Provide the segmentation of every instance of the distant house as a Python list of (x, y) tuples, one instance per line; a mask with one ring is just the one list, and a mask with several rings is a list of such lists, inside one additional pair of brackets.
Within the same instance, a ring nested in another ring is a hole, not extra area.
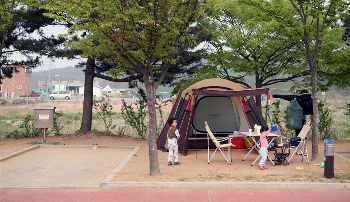
[(83, 90), (81, 93), (80, 88), (84, 86), (84, 82), (78, 81), (74, 81), (72, 82), (68, 82), (67, 86), (67, 90), (68, 90), (75, 94), (83, 94), (84, 92)]
[(20, 68), (16, 69), (20, 72), (14, 72), (12, 78), (5, 78), (2, 80), (2, 84), (0, 86), (1, 97), (7, 97), (22, 96), (26, 96), (28, 92), (28, 96), (32, 95), (31, 94), (32, 84), (32, 77), (31, 72), (33, 71), (29, 68), (25, 67), (22, 68)]
[[(0, 96), (3, 97), (7, 97), (24, 96), (28, 95), (29, 96), (31, 95), (32, 87), (32, 69), (25, 65), (21, 65), (23, 66), (17, 67), (18, 72), (14, 72), (12, 78), (5, 78), (2, 80), (2, 84), (0, 86)], [(30, 57), (17, 52), (8, 55), (6, 59), (19, 62), (22, 61), (29, 61), (33, 59)], [(1, 71), (0, 74), (2, 73)]]
[[(99, 98), (100, 97), (102, 97), (102, 87), (95, 85), (93, 85), (93, 96), (95, 96)], [(80, 95), (83, 95), (84, 93), (84, 86), (81, 86), (77, 89), (79, 89), (78, 91)]]
[(109, 94), (113, 92), (113, 89), (107, 84), (106, 87), (101, 91), (105, 94)]
[(134, 88), (116, 88), (115, 90), (114, 88), (115, 93), (119, 96), (124, 96), (122, 95), (126, 96), (129, 95), (133, 95), (135, 90)]
[(67, 90), (67, 89), (66, 85), (62, 83), (57, 83), (59, 84), (55, 84), (53, 87), (53, 88), (55, 92), (59, 91), (63, 91)]

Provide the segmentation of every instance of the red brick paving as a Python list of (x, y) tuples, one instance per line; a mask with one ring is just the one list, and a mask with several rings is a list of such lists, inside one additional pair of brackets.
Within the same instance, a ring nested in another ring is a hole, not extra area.
[(279, 202), (336, 202), (350, 202), (350, 190), (337, 190), (315, 189), (225, 189), (189, 188), (185, 189), (153, 188), (98, 188), (96, 189), (15, 189), (4, 189), (0, 190), (0, 202), (34, 202), (39, 201), (62, 202), (68, 201), (81, 202), (87, 202), (92, 201), (97, 202), (101, 201), (105, 202), (112, 201), (132, 202), (137, 201), (147, 202), (174, 201), (196, 201), (205, 202), (240, 201)]

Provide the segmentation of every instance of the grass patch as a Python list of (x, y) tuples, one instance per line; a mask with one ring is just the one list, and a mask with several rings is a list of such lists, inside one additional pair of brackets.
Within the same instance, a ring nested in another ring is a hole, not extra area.
[(244, 176), (244, 179), (247, 180), (256, 180), (257, 179), (256, 176), (252, 175), (251, 175)]
[(222, 181), (226, 179), (235, 179), (237, 178), (233, 177), (229, 174), (222, 173), (219, 173), (215, 174), (206, 175), (198, 174), (195, 178), (194, 176), (194, 181), (199, 181), (203, 182), (212, 181)]
[(27, 144), (34, 145), (43, 144), (43, 143), (38, 141), (34, 141)]
[[(27, 144), (35, 145), (44, 144), (45, 143), (43, 143), (38, 141), (34, 141)], [(60, 145), (60, 142), (46, 142), (45, 144), (46, 144), (49, 145)]]
[(183, 182), (189, 179), (186, 177), (182, 177), (178, 179), (179, 181)]
[(317, 173), (313, 172), (311, 173), (309, 173), (306, 178), (311, 182), (316, 182), (314, 181), (318, 180), (319, 177)]
[(216, 174), (213, 179), (218, 181), (223, 180), (221, 179), (228, 177), (226, 176), (230, 176), (227, 174)]
[(335, 175), (335, 179), (339, 180), (341, 183), (349, 183), (350, 181), (350, 173), (336, 173)]

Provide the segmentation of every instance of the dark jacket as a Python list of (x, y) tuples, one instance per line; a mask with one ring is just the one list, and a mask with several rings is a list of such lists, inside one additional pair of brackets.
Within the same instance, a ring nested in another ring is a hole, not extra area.
[(281, 95), (273, 94), (273, 97), (276, 98), (280, 98), (288, 101), (292, 101), (295, 97), (298, 103), (303, 109), (303, 115), (313, 115), (313, 101), (310, 94), (292, 95)]

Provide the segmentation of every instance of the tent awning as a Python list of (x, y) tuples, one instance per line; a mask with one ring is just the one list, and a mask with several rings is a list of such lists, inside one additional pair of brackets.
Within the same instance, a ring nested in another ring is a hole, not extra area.
[(226, 91), (207, 90), (195, 89), (191, 90), (193, 91), (193, 94), (197, 95), (216, 96), (252, 96), (264, 94), (267, 94), (269, 90), (268, 88), (257, 88), (255, 89), (250, 89), (235, 91), (230, 90)]

